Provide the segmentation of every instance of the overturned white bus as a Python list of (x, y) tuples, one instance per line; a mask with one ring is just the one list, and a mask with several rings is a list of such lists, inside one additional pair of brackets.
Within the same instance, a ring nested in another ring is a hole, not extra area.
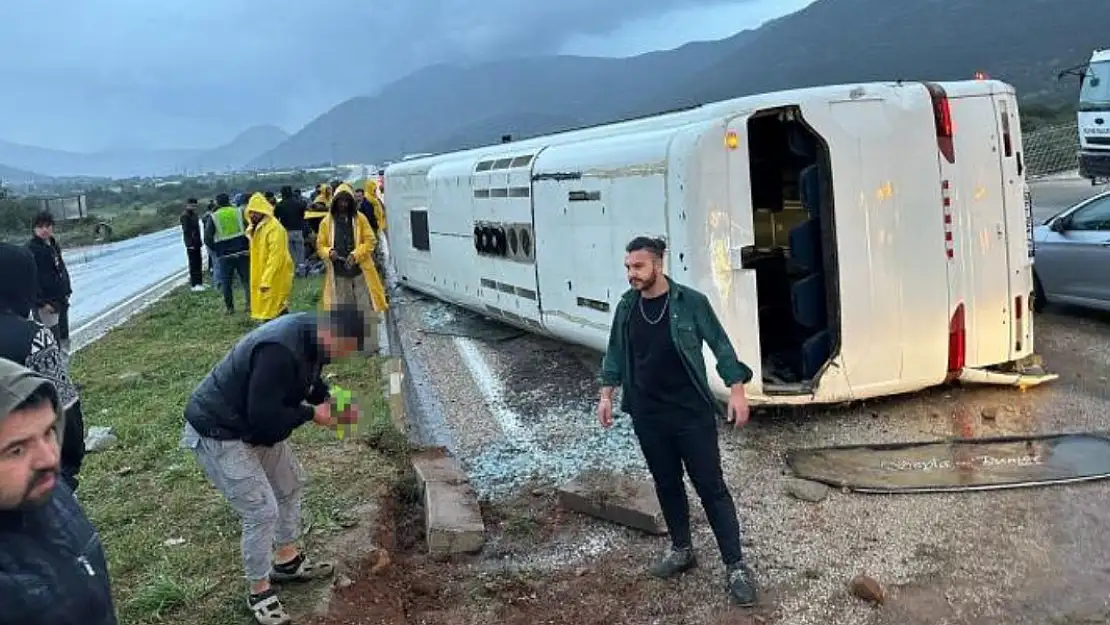
[[(667, 273), (708, 294), (741, 359), (756, 373), (747, 390), (753, 404), (833, 403), (913, 391), (953, 380), (1030, 386), (1056, 377), (1026, 372), (1021, 365), (1033, 355), (1031, 218), (1023, 172), (1019, 117), (1013, 88), (996, 80), (949, 83), (893, 82), (808, 88), (739, 98), (672, 113), (396, 163), (386, 169), (387, 202), (391, 212), (390, 247), (397, 274), (405, 286), (527, 329), (604, 351), (614, 306), (628, 286), (622, 268), (625, 244), (636, 235), (662, 235), (668, 242)], [(716, 393), (725, 398), (724, 384), (710, 375)]]

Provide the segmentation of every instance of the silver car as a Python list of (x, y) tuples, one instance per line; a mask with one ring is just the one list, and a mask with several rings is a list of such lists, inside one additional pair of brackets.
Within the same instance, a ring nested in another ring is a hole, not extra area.
[(1110, 311), (1110, 191), (1089, 198), (1049, 218), (1034, 230), (1034, 310), (1039, 312), (1048, 303), (1059, 303)]

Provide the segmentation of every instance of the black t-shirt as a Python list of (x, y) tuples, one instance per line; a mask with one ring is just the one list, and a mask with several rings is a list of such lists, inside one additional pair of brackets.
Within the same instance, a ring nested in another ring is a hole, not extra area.
[(633, 306), (630, 328), (630, 346), (632, 351), (633, 369), (632, 375), (634, 392), (630, 402), (634, 417), (703, 412), (713, 409), (698, 390), (690, 376), (673, 341), (670, 330), (669, 293), (650, 299), (641, 296)]

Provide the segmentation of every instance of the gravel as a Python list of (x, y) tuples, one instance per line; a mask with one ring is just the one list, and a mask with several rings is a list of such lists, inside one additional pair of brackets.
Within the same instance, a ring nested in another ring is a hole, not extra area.
[[(1050, 313), (1037, 317), (1038, 345), (1048, 368), (1061, 374), (1060, 381), (1025, 393), (999, 388), (947, 388), (835, 410), (802, 410), (755, 414), (752, 424), (738, 432), (721, 429), (723, 468), (737, 503), (750, 561), (776, 607), (771, 622), (784, 624), (987, 623), (1039, 624), (1105, 616), (1105, 592), (1110, 576), (1099, 555), (1110, 548), (1110, 532), (1101, 521), (1110, 510), (1110, 487), (1105, 483), (990, 492), (917, 495), (860, 495), (833, 490), (820, 502), (800, 501), (786, 492), (790, 477), (781, 457), (789, 448), (925, 440), (949, 437), (1110, 429), (1105, 403), (1110, 399), (1110, 330), (1102, 318)], [(395, 308), (408, 357), (420, 359), (426, 370), (435, 372), (434, 386), (461, 459), (481, 496), (495, 501), (509, 498), (533, 482), (558, 484), (594, 467), (647, 476), (628, 418), (618, 418), (611, 431), (601, 430), (594, 415), (596, 357), (531, 334), (508, 339), (505, 329), (443, 304), (412, 297)], [(624, 553), (634, 562), (653, 556), (664, 543), (598, 521), (566, 533), (553, 547), (499, 565), (521, 567), (575, 566), (605, 553)], [(719, 595), (719, 567), (705, 565), (679, 584), (679, 596), (694, 617)], [(879, 581), (889, 592), (888, 604), (877, 610), (849, 594), (848, 583), (861, 573)], [(695, 545), (706, 563), (714, 561), (717, 547), (694, 496)], [(485, 327), (496, 340), (482, 341)]]

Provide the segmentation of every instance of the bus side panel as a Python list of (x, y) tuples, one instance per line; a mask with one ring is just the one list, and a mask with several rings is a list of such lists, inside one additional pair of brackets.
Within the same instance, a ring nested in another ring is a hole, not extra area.
[(621, 295), (629, 288), (623, 265), (626, 244), (638, 235), (667, 237), (666, 210), (666, 150), (670, 135), (668, 131), (597, 138), (598, 139), (549, 147), (539, 154), (534, 163), (533, 186), (536, 257), (543, 327), (559, 338), (604, 352), (613, 316)]
[(1009, 360), (1018, 360), (1033, 353), (1033, 337), (1032, 318), (1029, 300), (1032, 289), (1032, 215), (1025, 202), (1026, 184), (1024, 174), (1024, 154), (1017, 101), (1011, 90), (1001, 91), (993, 96), (995, 112), (1002, 144), (999, 154), (1008, 244), (1009, 276), (1011, 298), (1011, 339)]
[[(931, 385), (943, 380), (947, 353), (947, 286), (940, 190), (936, 175), (936, 146), (927, 92), (908, 88), (883, 92), (884, 98), (836, 101), (823, 110), (803, 108), (803, 116), (828, 143), (831, 155), (831, 175), (834, 188), (841, 313), (841, 358), (849, 393), (857, 398)], [(843, 389), (824, 388), (824, 380), (819, 395), (836, 394)]]
[(949, 165), (942, 159), (942, 169), (952, 186), (954, 248), (960, 280), (964, 287), (966, 342), (966, 367), (981, 367), (1009, 361), (1011, 345), (1011, 302), (1005, 195), (997, 152), (1001, 149), (992, 97), (985, 95), (950, 98), (950, 104), (954, 129), (955, 165)]

